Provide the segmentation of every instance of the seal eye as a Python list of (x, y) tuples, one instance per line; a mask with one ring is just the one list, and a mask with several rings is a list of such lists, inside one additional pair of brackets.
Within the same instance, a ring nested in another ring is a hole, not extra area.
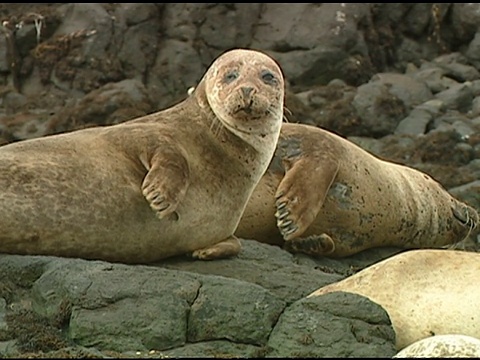
[(238, 78), (239, 75), (237, 70), (234, 70), (229, 72), (224, 76), (224, 80), (227, 84), (232, 82), (233, 81)]
[(269, 71), (267, 70), (263, 70), (261, 74), (262, 80), (267, 84), (273, 85), (277, 83), (275, 76)]

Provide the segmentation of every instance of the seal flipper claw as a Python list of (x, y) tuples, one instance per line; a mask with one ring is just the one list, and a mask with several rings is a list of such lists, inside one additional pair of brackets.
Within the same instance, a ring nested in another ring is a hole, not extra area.
[(277, 219), (277, 221), (281, 221), (285, 219), (288, 215), (290, 215), (289, 211), (287, 210), (283, 210), (285, 211), (277, 211), (275, 214), (275, 215)]
[(283, 228), (281, 228), (282, 235), (285, 237), (287, 237), (292, 234), (298, 230), (298, 227), (296, 226), (291, 226), (287, 229)]

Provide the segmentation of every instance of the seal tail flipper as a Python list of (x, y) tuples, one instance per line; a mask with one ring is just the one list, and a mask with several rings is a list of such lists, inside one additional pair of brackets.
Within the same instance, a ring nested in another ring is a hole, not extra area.
[(331, 254), (335, 251), (335, 242), (329, 235), (325, 234), (318, 235), (314, 235), (302, 238), (296, 238), (291, 240), (285, 241), (284, 248), (286, 250), (293, 253), (301, 253), (313, 256), (315, 257), (324, 256)]

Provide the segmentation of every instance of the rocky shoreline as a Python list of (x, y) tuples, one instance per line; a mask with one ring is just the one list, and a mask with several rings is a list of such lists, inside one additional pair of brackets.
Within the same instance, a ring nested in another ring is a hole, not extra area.
[[(187, 89), (195, 85), (213, 58), (233, 46), (261, 49), (279, 61), (287, 80), (286, 115), (289, 121), (316, 125), (341, 135), (380, 157), (422, 170), (443, 184), (454, 196), (480, 210), (480, 14), (479, 3), (415, 4), (151, 4), (72, 3), (68, 4), (0, 4), (0, 144), (93, 126), (115, 124), (168, 107), (187, 96)], [(151, 266), (131, 266), (95, 261), (35, 256), (0, 255), (0, 357), (170, 357), (193, 356), (216, 357), (391, 357), (396, 353), (393, 330), (384, 309), (364, 298), (341, 292), (313, 300), (304, 298), (310, 291), (341, 279), (400, 250), (374, 249), (342, 260), (314, 259), (246, 239), (239, 258), (209, 262), (173, 259)], [(471, 236), (460, 247), (478, 252), (478, 239)]]

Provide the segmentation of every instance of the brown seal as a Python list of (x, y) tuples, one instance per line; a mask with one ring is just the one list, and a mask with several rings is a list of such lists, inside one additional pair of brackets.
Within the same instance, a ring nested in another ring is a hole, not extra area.
[(274, 159), (251, 197), (235, 234), (240, 237), (284, 246), (290, 251), (323, 256), (344, 257), (372, 247), (391, 246), (406, 248), (424, 248), (439, 247), (458, 242), (468, 236), (478, 223), (479, 217), (475, 210), (451, 196), (440, 184), (424, 173), (409, 167), (382, 160), (349, 141), (328, 131), (312, 126), (297, 124), (283, 124)]
[(171, 108), (117, 125), (93, 128), (9, 144), (0, 148), (0, 253), (51, 255), (133, 263), (147, 263), (175, 255), (193, 252), (194, 258), (207, 259), (235, 255), (240, 249), (240, 244), (233, 234), (250, 195), (266, 169), (274, 153), (283, 118), (284, 82), (281, 69), (273, 59), (257, 50), (235, 49), (224, 54), (214, 61), (192, 95)]
[(417, 249), (402, 252), (368, 267), (340, 281), (323, 287), (311, 293), (308, 297), (318, 296), (337, 291), (353, 293), (364, 296), (383, 307), (388, 314), (396, 334), (396, 346), (399, 350), (421, 339), (440, 334), (460, 334), (480, 338), (480, 314), (478, 307), (480, 300), (480, 289), (478, 285), (480, 270), (480, 253), (441, 249)]

